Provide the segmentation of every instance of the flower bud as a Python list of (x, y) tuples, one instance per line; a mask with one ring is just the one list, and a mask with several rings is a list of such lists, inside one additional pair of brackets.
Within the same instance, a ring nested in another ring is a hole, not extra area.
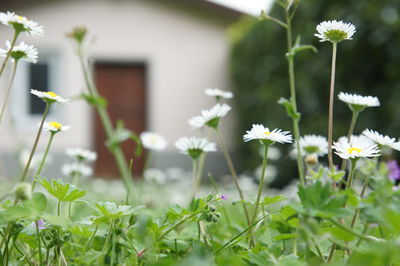
[(31, 185), (30, 183), (24, 182), (23, 183), (19, 183), (15, 189), (15, 196), (17, 200), (21, 200), (24, 201), (32, 198)]
[(309, 154), (311, 155), (307, 155), (305, 159), (305, 163), (308, 165), (306, 166), (313, 167), (319, 163), (317, 155), (313, 154)]

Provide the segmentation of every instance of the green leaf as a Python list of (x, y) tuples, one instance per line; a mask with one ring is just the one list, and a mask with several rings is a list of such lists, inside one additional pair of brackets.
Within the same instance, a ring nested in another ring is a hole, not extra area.
[(65, 184), (63, 180), (61, 179), (52, 179), (50, 183), (47, 179), (41, 178), (37, 180), (47, 191), (50, 194), (56, 198), (60, 201), (66, 201), (71, 202), (76, 200), (86, 195), (86, 190), (82, 190), (70, 184)]
[(294, 107), (290, 101), (282, 97), (278, 100), (278, 104), (279, 104), (285, 107), (286, 111), (288, 116), (298, 121), (300, 120), (301, 114), (295, 111)]
[(273, 239), (276, 241), (290, 239), (298, 237), (298, 235), (296, 234), (282, 234), (275, 236)]
[(136, 143), (136, 147), (134, 153), (135, 156), (140, 156), (142, 153), (142, 144), (140, 138), (132, 131), (124, 127), (124, 124), (122, 120), (118, 120), (116, 124), (116, 127), (112, 135), (106, 142), (106, 146), (112, 148), (119, 145), (123, 142), (127, 140), (132, 140)]
[(34, 192), (32, 198), (32, 199), (24, 201), (21, 205), (17, 205), (9, 207), (9, 208), (0, 214), (4, 220), (9, 221), (14, 221), (23, 218), (31, 218), (35, 219), (43, 214), (47, 209), (47, 199), (43, 193)]
[(136, 212), (140, 209), (144, 207), (143, 206), (133, 207), (129, 205), (118, 205), (113, 202), (100, 202), (95, 204), (95, 209), (100, 215), (109, 219), (115, 219), (120, 218), (125, 216), (129, 216)]
[(286, 57), (294, 57), (299, 53), (303, 51), (311, 50), (312, 51), (315, 53), (317, 53), (317, 48), (311, 45), (301, 45), (300, 43), (301, 39), (300, 36), (297, 36), (295, 43), (291, 50), (286, 55)]
[(278, 196), (270, 197), (265, 197), (261, 204), (262, 205), (268, 205), (276, 203), (283, 201), (287, 199), (284, 195), (276, 195)]
[(328, 233), (332, 235), (334, 237), (341, 240), (348, 242), (354, 240), (355, 236), (340, 228), (336, 227), (328, 227), (330, 228), (325, 228), (321, 229), (321, 233)]
[(106, 107), (108, 104), (107, 100), (103, 97), (99, 96), (94, 96), (87, 94), (82, 93), (80, 96), (90, 104), (90, 105), (98, 107)]

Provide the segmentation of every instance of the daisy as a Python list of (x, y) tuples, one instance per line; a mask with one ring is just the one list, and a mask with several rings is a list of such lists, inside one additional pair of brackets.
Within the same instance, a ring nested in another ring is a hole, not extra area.
[(377, 145), (375, 144), (369, 139), (364, 136), (352, 136), (350, 142), (348, 141), (347, 137), (341, 137), (338, 141), (334, 143), (332, 147), (337, 155), (343, 159), (357, 159), (362, 158), (375, 157), (380, 156), (380, 151)]
[(208, 96), (214, 97), (218, 100), (220, 100), (221, 98), (228, 99), (234, 98), (233, 97), (233, 93), (228, 91), (224, 91), (217, 88), (208, 88), (206, 89), (205, 90), (205, 94)]
[(43, 27), (44, 26), (39, 25), (35, 22), (31, 20), (29, 20), (25, 17), (17, 15), (13, 12), (8, 12), (6, 13), (0, 12), (0, 22), (6, 25), (13, 27), (15, 31), (19, 33), (21, 32), (25, 32), (29, 35), (31, 35), (36, 38), (42, 36), (44, 32)]
[(351, 110), (356, 111), (362, 111), (364, 108), (369, 107), (375, 107), (380, 106), (380, 102), (378, 98), (373, 96), (364, 96), (353, 94), (352, 94), (341, 92), (338, 96), (339, 100), (340, 100), (348, 104)]
[(221, 118), (225, 116), (231, 109), (230, 105), (224, 104), (220, 104), (218, 103), (210, 109), (208, 110), (203, 110), (201, 111), (201, 115), (199, 116), (194, 117), (189, 120), (189, 125), (191, 125), (193, 129), (197, 128), (201, 128), (205, 126), (208, 126), (213, 128), (217, 128), (218, 125)]
[(70, 126), (65, 126), (60, 123), (56, 122), (52, 121), (54, 122), (45, 122), (43, 125), (43, 129), (44, 131), (48, 131), (52, 133), (56, 133), (62, 131), (66, 131), (70, 129)]
[(264, 144), (271, 144), (275, 142), (282, 143), (291, 143), (292, 141), (292, 136), (288, 134), (291, 132), (287, 131), (283, 131), (279, 129), (275, 129), (271, 131), (266, 127), (260, 124), (253, 124), (252, 128), (250, 131), (246, 131), (246, 133), (243, 137), (243, 138), (245, 142), (253, 140), (259, 140)]
[(45, 102), (50, 103), (58, 102), (61, 103), (66, 103), (70, 101), (67, 99), (65, 99), (55, 93), (51, 91), (45, 92), (32, 89), (31, 88), (31, 93), (43, 99)]
[(299, 141), (300, 147), (303, 155), (316, 155), (320, 157), (325, 156), (328, 152), (328, 143), (327, 138), (319, 135), (306, 135), (302, 137), (301, 137)]
[(314, 35), (320, 39), (320, 42), (329, 41), (333, 43), (335, 43), (339, 42), (343, 40), (351, 40), (354, 33), (355, 33), (356, 29), (354, 25), (350, 23), (346, 23), (342, 21), (338, 21), (335, 20), (331, 21), (324, 21), (319, 24), (315, 29), (319, 32), (315, 34)]
[(212, 152), (216, 151), (216, 147), (215, 143), (210, 142), (205, 138), (189, 137), (191, 138), (185, 137), (178, 139), (175, 143), (176, 148), (182, 153), (185, 154), (189, 155), (192, 159), (196, 159), (202, 154), (208, 152)]
[(144, 147), (150, 150), (164, 150), (167, 146), (167, 142), (164, 137), (156, 133), (150, 132), (143, 132), (140, 134), (140, 138), (142, 143)]
[(67, 164), (63, 165), (61, 171), (62, 169), (63, 174), (69, 176), (77, 176), (75, 175), (82, 176), (90, 176), (93, 174), (93, 170), (89, 167), (85, 165), (78, 163), (74, 163), (70, 164)]
[(79, 148), (68, 148), (70, 149), (66, 149), (66, 154), (70, 157), (74, 159), (79, 162), (91, 162), (96, 160), (97, 158), (97, 153), (93, 151), (83, 149)]
[(386, 146), (397, 150), (400, 150), (400, 142), (396, 142), (396, 140), (395, 138), (391, 138), (388, 136), (386, 136), (382, 135), (375, 131), (369, 129), (365, 129), (362, 133), (362, 135), (363, 135), (370, 139), (377, 144), (382, 146)]
[(7, 49), (0, 49), (0, 56), (5, 57), (6, 57), (8, 53), (10, 53), (10, 57), (15, 60), (18, 61), (19, 59), (23, 59), (25, 61), (29, 62), (36, 63), (38, 58), (38, 54), (37, 50), (34, 46), (25, 44), (26, 43), (22, 42), (18, 45), (13, 47), (11, 51), (11, 43), (7, 40), (6, 43)]

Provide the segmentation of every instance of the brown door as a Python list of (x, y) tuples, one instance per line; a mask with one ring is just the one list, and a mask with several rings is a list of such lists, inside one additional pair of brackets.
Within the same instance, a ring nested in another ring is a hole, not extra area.
[[(126, 128), (131, 130), (137, 134), (145, 130), (146, 122), (145, 101), (146, 103), (146, 70), (145, 65), (141, 64), (115, 63), (105, 62), (97, 62), (95, 65), (95, 81), (100, 95), (106, 98), (108, 102), (107, 108), (112, 120), (114, 126), (119, 119), (123, 120)], [(113, 156), (105, 145), (106, 137), (102, 124), (96, 113), (95, 124), (95, 130), (94, 134), (96, 150), (98, 154), (98, 159), (95, 166), (95, 172), (96, 176), (105, 177), (116, 177), (120, 176)], [(127, 140), (122, 146), (124, 152), (127, 160), (134, 159), (134, 171), (135, 175), (139, 175), (143, 168), (143, 156), (140, 158), (134, 158), (135, 145), (133, 141)]]

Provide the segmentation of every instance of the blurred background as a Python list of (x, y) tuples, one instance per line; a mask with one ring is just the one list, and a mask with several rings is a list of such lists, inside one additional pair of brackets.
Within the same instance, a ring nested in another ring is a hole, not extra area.
[[(86, 26), (89, 31), (89, 40), (86, 45), (93, 66), (92, 70), (98, 90), (109, 101), (108, 109), (113, 120), (123, 119), (126, 127), (136, 132), (153, 131), (165, 136), (169, 143), (168, 149), (154, 155), (151, 162), (153, 168), (164, 169), (175, 167), (190, 170), (190, 160), (178, 153), (173, 144), (178, 137), (205, 134), (200, 131), (192, 131), (187, 123), (188, 119), (213, 106), (214, 100), (204, 95), (204, 88), (211, 87), (234, 91), (235, 97), (228, 102), (234, 109), (222, 123), (223, 133), (240, 172), (252, 179), (257, 175), (257, 168), (261, 162), (258, 143), (243, 143), (242, 136), (254, 123), (261, 123), (269, 127), (291, 130), (291, 121), (277, 101), (281, 97), (289, 97), (286, 58), (286, 38), (284, 29), (272, 22), (258, 19), (262, 9), (279, 19), (283, 17), (282, 9), (271, 1), (255, 0), (56, 0), (50, 1), (32, 0), (0, 0), (1, 12), (14, 11), (45, 26), (45, 34), (41, 39), (20, 38), (39, 49), (39, 63), (21, 65), (18, 70), (6, 119), (0, 130), (0, 175), (13, 176), (20, 174), (19, 162), (21, 150), (30, 149), (44, 105), (29, 93), (30, 89), (51, 90), (73, 101), (66, 106), (54, 106), (49, 119), (73, 126), (68, 132), (57, 134), (52, 150), (53, 161), (45, 170), (45, 175), (58, 175), (60, 166), (65, 158), (65, 148), (80, 147), (97, 151), (98, 159), (94, 166), (96, 177), (118, 177), (113, 160), (104, 146), (105, 136), (94, 111), (78, 96), (85, 90), (83, 78), (73, 44), (64, 37), (75, 26)], [(305, 52), (296, 57), (296, 67), (298, 107), (302, 115), (300, 128), (302, 134), (326, 134), (331, 48), (329, 44), (318, 42), (314, 35), (316, 25), (323, 20), (337, 19), (353, 23), (358, 28), (353, 40), (339, 44), (336, 83), (336, 90), (379, 97), (383, 107), (363, 111), (356, 128), (356, 134), (368, 127), (397, 138), (400, 134), (400, 108), (398, 104), (400, 97), (400, 24), (399, 16), (400, 4), (399, 0), (383, 0), (357, 1), (301, 0), (294, 22), (294, 36), (300, 35), (302, 43), (315, 45), (319, 53)], [(269, 170), (270, 178), (275, 178), (272, 186), (281, 187), (296, 177), (295, 161), (290, 157), (291, 146), (276, 145), (274, 164), (280, 171)], [(346, 105), (336, 100), (335, 113), (335, 138), (346, 134), (350, 121), (350, 112)], [(218, 177), (228, 173), (221, 154), (217, 153), (207, 157), (205, 173), (211, 171)], [(2, 25), (0, 33), (2, 43), (13, 36), (10, 29)], [(125, 149), (128, 158), (133, 157), (134, 143), (127, 143)], [(39, 149), (44, 150), (48, 136), (43, 134)], [(0, 84), (4, 88), (8, 80), (5, 74)]]

